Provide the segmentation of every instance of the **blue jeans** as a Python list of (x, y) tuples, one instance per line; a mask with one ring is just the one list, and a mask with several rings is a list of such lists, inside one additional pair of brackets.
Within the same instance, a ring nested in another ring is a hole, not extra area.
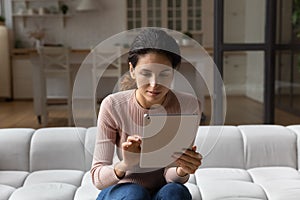
[(148, 190), (147, 190), (143, 187), (137, 184), (131, 183), (121, 183), (123, 184), (119, 184), (111, 186), (102, 190), (98, 196), (96, 200), (190, 200), (192, 199), (191, 195), (188, 190), (183, 184), (177, 183), (169, 183), (165, 185), (153, 195), (151, 196)]

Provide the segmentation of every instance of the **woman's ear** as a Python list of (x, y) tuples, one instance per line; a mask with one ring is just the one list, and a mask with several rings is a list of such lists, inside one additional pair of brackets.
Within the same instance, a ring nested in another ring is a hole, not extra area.
[(135, 79), (135, 71), (133, 66), (131, 62), (129, 62), (129, 69), (130, 75), (132, 79)]

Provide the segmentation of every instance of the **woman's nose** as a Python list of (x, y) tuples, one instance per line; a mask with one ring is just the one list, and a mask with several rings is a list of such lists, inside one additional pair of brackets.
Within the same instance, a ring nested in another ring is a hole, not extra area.
[(153, 76), (151, 77), (149, 82), (151, 87), (153, 87), (157, 85), (157, 81), (156, 76)]

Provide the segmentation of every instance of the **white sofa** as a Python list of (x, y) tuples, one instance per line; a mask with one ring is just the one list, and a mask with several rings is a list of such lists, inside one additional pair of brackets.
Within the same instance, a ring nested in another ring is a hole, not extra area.
[[(298, 168), (300, 159), (300, 125), (289, 126), (285, 127), (276, 125), (246, 125), (244, 126), (226, 126), (222, 127), (204, 126), (199, 127), (196, 143), (199, 150), (206, 150), (203, 164), (190, 179), (186, 185), (189, 189), (194, 199), (201, 200), (218, 200), (222, 199), (231, 200), (235, 199), (244, 200), (268, 200), (300, 200), (300, 176)], [(31, 129), (0, 129), (0, 200), (94, 200), (99, 192), (92, 184), (89, 172), (91, 164), (96, 132), (96, 128), (47, 128), (35, 130)], [(217, 134), (218, 130), (222, 130), (221, 135)]]

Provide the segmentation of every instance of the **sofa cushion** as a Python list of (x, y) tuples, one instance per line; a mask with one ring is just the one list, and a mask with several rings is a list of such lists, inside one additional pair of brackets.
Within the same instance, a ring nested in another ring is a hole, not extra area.
[(254, 182), (258, 184), (262, 184), (266, 182), (278, 180), (299, 180), (300, 182), (300, 175), (298, 171), (296, 169), (288, 167), (262, 167), (258, 168), (253, 168), (249, 170), (248, 171), (252, 178)]
[(223, 199), (230, 200), (267, 200), (267, 198), (263, 189), (258, 185), (251, 182), (242, 181), (228, 180), (221, 180), (219, 181), (208, 181), (202, 182), (198, 184), (201, 193), (202, 199), (209, 200), (219, 200)]
[(83, 186), (84, 185), (92, 186), (95, 187), (92, 182), (92, 180), (90, 172), (89, 171), (85, 173), (82, 179), (81, 185)]
[(243, 144), (243, 140), (241, 134), (237, 128), (233, 126), (200, 126), (196, 137), (195, 144), (197, 146), (197, 150), (202, 154), (203, 158), (201, 168), (214, 167), (221, 167), (240, 168), (244, 168), (244, 159)]
[(195, 184), (196, 184), (196, 181), (195, 174), (190, 174), (190, 176), (188, 180), (188, 183)]
[(100, 190), (99, 190), (93, 185), (91, 175), (89, 171), (85, 173), (82, 179), (81, 185), (76, 192), (74, 199), (75, 200), (95, 200), (100, 192)]
[(62, 169), (85, 170), (84, 145), (86, 128), (77, 128), (69, 127), (67, 128), (45, 128), (37, 130), (34, 134), (32, 138), (30, 156), (31, 156), (30, 165), (30, 171), (46, 170), (53, 169)]
[(262, 186), (264, 189), (267, 195), (268, 199), (273, 200), (299, 200), (300, 194), (300, 180), (277, 180), (275, 181), (271, 181), (263, 183)]
[(74, 198), (74, 200), (95, 200), (99, 194), (100, 192), (101, 191), (96, 188), (96, 187), (88, 185), (84, 185), (80, 187), (79, 187), (76, 192)]
[(12, 170), (29, 171), (29, 156), (30, 142), (34, 129), (18, 128), (11, 128), (7, 129), (0, 129), (0, 139), (1, 137), (0, 144), (0, 170)]
[(266, 192), (268, 199), (276, 200), (280, 200), (285, 199), (294, 200), (299, 199), (300, 195), (300, 176), (299, 172), (295, 169), (287, 167), (262, 167), (260, 168), (255, 168), (248, 170), (249, 173), (252, 177), (255, 183), (260, 184)]
[(243, 169), (231, 168), (201, 168), (203, 169), (198, 169), (195, 174), (197, 184), (202, 182), (211, 181), (233, 180), (240, 181), (244, 181), (251, 182), (252, 180), (250, 176), (247, 171)]
[[(297, 134), (300, 134), (300, 125), (291, 125), (286, 127), (291, 130)], [(300, 141), (300, 138), (298, 138), (299, 139)]]
[(92, 163), (94, 150), (95, 144), (96, 135), (97, 131), (97, 127), (90, 127), (92, 128), (88, 128), (86, 132), (85, 143), (85, 159), (86, 171), (90, 170)]
[(29, 172), (21, 171), (0, 171), (0, 184), (12, 186), (12, 187), (17, 188), (22, 186), (26, 177), (28, 176)]
[(202, 199), (201, 196), (198, 186), (195, 184), (187, 182), (186, 184), (185, 182), (185, 185), (188, 189), (192, 197), (192, 200), (200, 200)]
[(49, 183), (53, 182), (60, 183), (67, 183), (78, 187), (81, 185), (81, 181), (84, 174), (84, 172), (83, 171), (73, 170), (42, 170), (44, 171), (39, 171), (33, 172), (28, 176), (24, 184), (24, 186), (27, 186), (40, 183)]
[[(91, 167), (92, 163), (94, 150), (95, 146), (95, 143), (97, 131), (97, 127), (91, 127), (90, 129), (89, 127), (86, 133), (85, 142), (85, 149), (86, 167), (86, 171), (89, 171)], [(119, 159), (116, 152), (117, 152), (117, 149), (115, 149), (113, 161), (113, 163), (115, 163), (119, 162)]]
[(11, 195), (15, 190), (16, 189), (10, 186), (5, 185), (1, 185), (0, 183), (0, 195), (1, 193), (0, 198), (0, 200), (8, 200)]
[(298, 158), (297, 156), (298, 164), (297, 162), (298, 166), (298, 170), (299, 169), (300, 163), (300, 147), (299, 149), (300, 145), (300, 125), (291, 125), (286, 127), (297, 135), (297, 145), (298, 147), (297, 152)]
[(36, 184), (23, 187), (17, 189), (11, 196), (9, 200), (42, 200), (40, 199), (49, 200), (73, 200), (73, 198), (77, 188), (74, 186), (69, 184), (63, 183), (39, 183), (41, 184)]
[[(245, 189), (249, 184), (244, 184), (244, 182), (251, 183), (252, 179), (246, 170), (242, 169), (232, 168), (202, 168), (197, 170), (195, 174), (196, 182), (197, 186), (200, 188), (200, 192), (203, 199), (219, 199), (236, 198), (240, 195), (244, 198), (250, 198), (250, 199), (255, 197), (255, 190), (261, 190), (256, 188), (259, 186), (254, 185), (254, 186), (250, 184), (250, 188), (252, 188), (253, 192), (248, 193), (244, 191)], [(241, 191), (237, 190), (229, 190), (227, 194), (223, 189), (222, 190), (222, 184), (226, 184), (223, 187), (227, 187), (226, 183), (227, 184), (232, 184), (230, 183), (236, 184), (241, 182)], [(207, 192), (211, 192), (212, 188), (214, 184), (221, 188), (216, 188), (216, 190), (212, 193), (218, 193), (219, 189), (221, 195), (219, 196), (216, 194), (206, 194)]]
[(245, 125), (243, 126), (237, 126), (241, 131), (243, 135), (245, 145), (246, 163), (246, 168), (248, 169), (257, 167), (276, 166), (285, 166), (295, 168), (297, 167), (297, 159), (296, 155), (297, 151), (296, 140), (296, 135), (286, 128), (282, 126), (276, 125)]

